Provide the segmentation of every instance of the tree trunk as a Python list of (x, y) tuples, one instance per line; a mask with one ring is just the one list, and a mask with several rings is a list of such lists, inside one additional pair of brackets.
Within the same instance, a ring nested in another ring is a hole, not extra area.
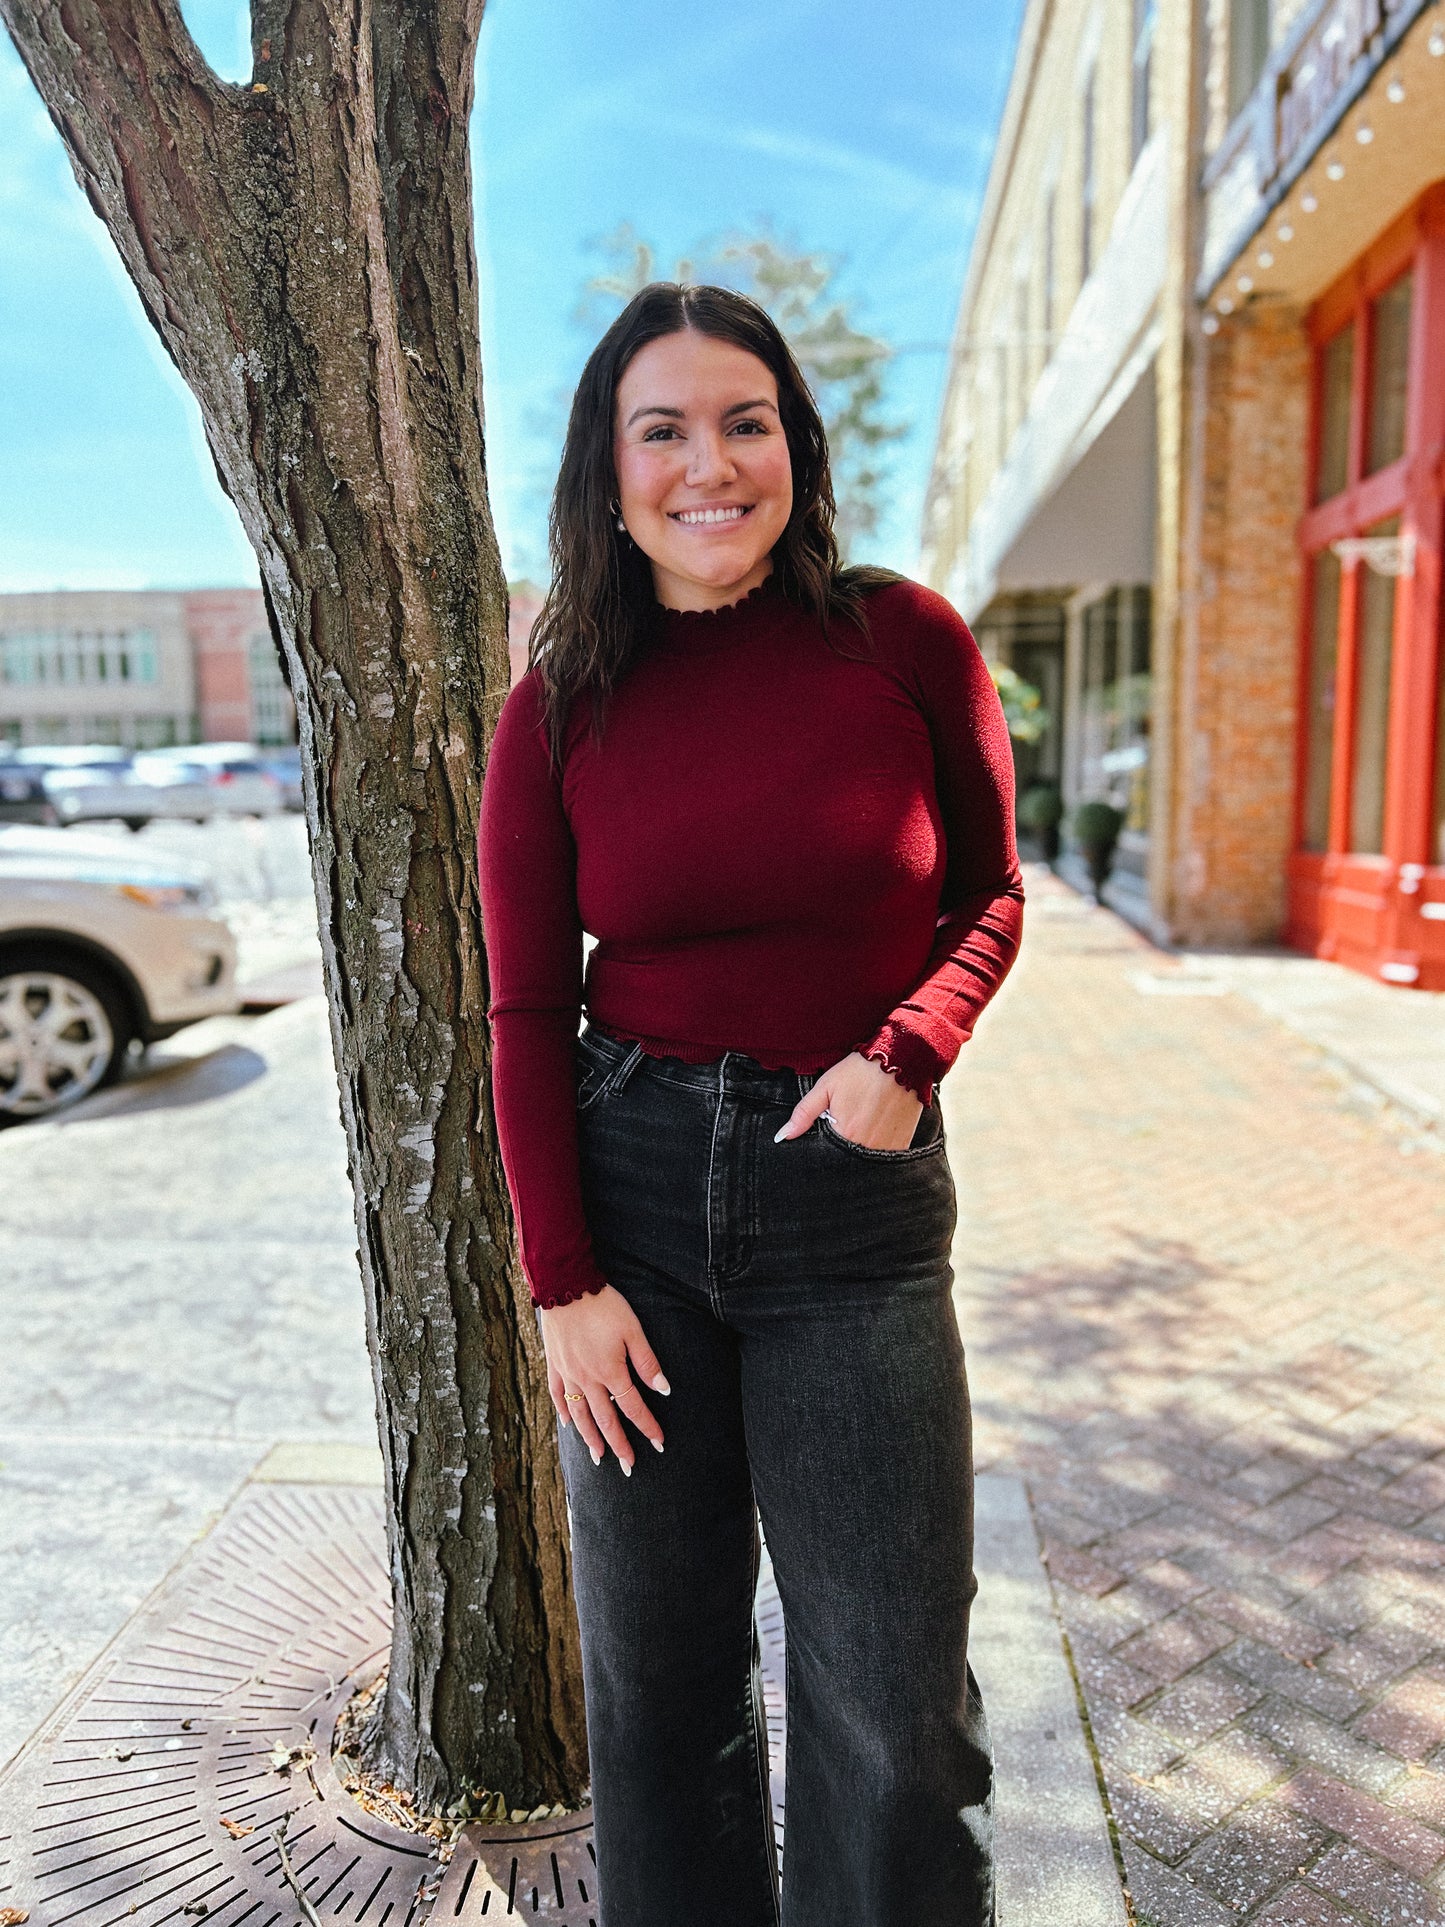
[(481, 1785), (520, 1805), (579, 1799), (587, 1774), (577, 1638), (569, 1600), (565, 1506), (537, 1330), (518, 1271), (490, 1104), (486, 988), (474, 855), (481, 771), (507, 681), (504, 584), (486, 497), (468, 125), (482, 0), (253, 0), (253, 82), (228, 86), (207, 69), (172, 0), (0, 0), (0, 12), (165, 345), (199, 402), (218, 471), (259, 558), (266, 602), (297, 704), (310, 844), (384, 1456), (394, 1615), (393, 1647), (376, 1764), (432, 1807)]

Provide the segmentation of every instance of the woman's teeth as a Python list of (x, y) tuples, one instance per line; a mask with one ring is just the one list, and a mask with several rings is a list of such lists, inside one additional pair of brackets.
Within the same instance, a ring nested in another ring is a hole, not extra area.
[(749, 506), (739, 505), (722, 508), (676, 512), (672, 518), (687, 526), (697, 526), (733, 522), (741, 519), (749, 510)]

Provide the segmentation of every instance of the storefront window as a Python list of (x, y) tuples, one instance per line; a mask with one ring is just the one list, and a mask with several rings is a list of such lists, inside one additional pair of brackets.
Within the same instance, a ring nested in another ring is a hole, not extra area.
[(1323, 501), (1340, 492), (1348, 482), (1349, 441), (1355, 329), (1352, 323), (1329, 341), (1323, 351), (1320, 387), (1321, 412), (1317, 501)]
[[(1356, 672), (1351, 827), (1351, 849), (1362, 854), (1382, 854), (1396, 586), (1396, 578), (1361, 563), (1362, 576)], [(1398, 516), (1371, 529), (1372, 536), (1398, 535)]]
[(1149, 740), (1151, 684), (1151, 595), (1146, 586), (1114, 589), (1084, 610), (1081, 691), (1080, 795), (1086, 799), (1106, 798), (1125, 812), (1127, 830), (1146, 834), (1149, 821)]
[(1314, 556), (1313, 598), (1308, 709), (1306, 721), (1306, 756), (1303, 845), (1307, 851), (1322, 852), (1328, 848), (1332, 791), (1332, 775), (1341, 572), (1340, 561), (1329, 549)]
[(1405, 274), (1373, 303), (1372, 354), (1368, 473), (1375, 473), (1400, 458), (1405, 453), (1407, 384), (1413, 283), (1413, 274)]

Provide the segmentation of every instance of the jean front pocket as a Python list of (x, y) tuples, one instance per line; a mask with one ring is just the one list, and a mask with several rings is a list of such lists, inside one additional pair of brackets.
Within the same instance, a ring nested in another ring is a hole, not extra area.
[(914, 1162), (940, 1155), (945, 1147), (941, 1113), (935, 1100), (921, 1112), (915, 1138), (925, 1132), (925, 1141), (915, 1143), (904, 1149), (885, 1149), (862, 1145), (844, 1136), (826, 1111), (819, 1116), (818, 1125), (823, 1140), (860, 1159), (885, 1163), (903, 1163)]
[(586, 1111), (626, 1080), (643, 1055), (642, 1047), (611, 1038), (589, 1028), (579, 1036), (576, 1047), (577, 1109), (579, 1114)]

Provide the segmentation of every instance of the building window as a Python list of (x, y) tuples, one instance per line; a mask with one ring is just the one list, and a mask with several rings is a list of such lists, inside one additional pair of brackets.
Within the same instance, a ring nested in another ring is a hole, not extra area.
[(1371, 367), (1368, 472), (1373, 474), (1397, 461), (1405, 452), (1407, 379), (1414, 276), (1407, 272), (1371, 304)]
[[(1413, 722), (1422, 689), (1429, 689), (1438, 734), (1445, 736), (1445, 699), (1432, 679), (1439, 656), (1440, 604), (1434, 577), (1415, 563), (1422, 507), (1436, 514), (1440, 481), (1407, 477), (1406, 455), (1424, 446), (1429, 434), (1429, 391), (1411, 382), (1411, 370), (1437, 366), (1445, 345), (1420, 339), (1422, 330), (1445, 327), (1445, 309), (1427, 306), (1422, 260), (1445, 260), (1445, 235), (1424, 228), (1407, 251), (1394, 241), (1371, 250), (1322, 300), (1316, 318), (1313, 412), (1315, 463), (1313, 503), (1300, 520), (1299, 540), (1310, 589), (1302, 642), (1298, 848), (1307, 856), (1434, 863), (1444, 860), (1445, 756)], [(1291, 914), (1298, 934), (1329, 937), (1344, 961), (1370, 962), (1373, 939), (1360, 936), (1361, 892), (1375, 888), (1362, 865), (1337, 884), (1309, 864), (1296, 873), (1303, 886)]]
[(1320, 420), (1315, 501), (1320, 503), (1341, 492), (1348, 484), (1355, 330), (1351, 322), (1326, 344), (1320, 358)]
[(996, 321), (993, 348), (995, 394), (994, 399), (997, 444), (996, 465), (1002, 467), (1006, 458), (1009, 440), (1009, 360), (1006, 330), (1001, 321)]
[(251, 697), (251, 732), (253, 741), (262, 745), (288, 744), (294, 741), (291, 700), (282, 674), (275, 644), (268, 631), (256, 631), (249, 637), (248, 662)]
[(1268, 58), (1271, 34), (1271, 0), (1229, 0), (1229, 111), (1231, 119), (1241, 111), (1253, 92)]
[(1021, 267), (1015, 280), (1013, 329), (1014, 343), (1013, 360), (1015, 379), (1011, 427), (1016, 428), (1026, 412), (1030, 386), (1033, 359), (1031, 351), (1030, 310), (1030, 287), (1027, 271)]
[(1309, 648), (1309, 678), (1305, 724), (1305, 773), (1302, 845), (1306, 851), (1323, 852), (1329, 848), (1336, 697), (1336, 679), (1340, 609), (1341, 567), (1338, 557), (1328, 548), (1314, 557)]
[(1133, 11), (1134, 38), (1132, 64), (1131, 121), (1131, 160), (1135, 162), (1148, 140), (1152, 66), (1152, 50), (1157, 14), (1157, 0), (1134, 0)]
[[(1390, 699), (1397, 578), (1367, 566), (1361, 586), (1358, 637), (1356, 650), (1352, 766), (1350, 850), (1378, 856), (1384, 852), (1385, 787), (1389, 745)], [(1370, 536), (1391, 537), (1399, 534), (1399, 517), (1393, 517), (1369, 530)]]
[(148, 631), (58, 632), (14, 632), (0, 637), (0, 682), (24, 686), (75, 686), (155, 683), (159, 678), (158, 653), (154, 636)]
[(1081, 106), (1081, 203), (1080, 280), (1087, 281), (1094, 266), (1094, 228), (1097, 191), (1096, 168), (1096, 68), (1091, 68), (1084, 88)]
[(1142, 585), (1115, 588), (1083, 609), (1080, 715), (1079, 795), (1082, 800), (1108, 799), (1124, 812), (1126, 831), (1147, 835), (1149, 820), (1149, 746), (1151, 691), (1151, 590)]

